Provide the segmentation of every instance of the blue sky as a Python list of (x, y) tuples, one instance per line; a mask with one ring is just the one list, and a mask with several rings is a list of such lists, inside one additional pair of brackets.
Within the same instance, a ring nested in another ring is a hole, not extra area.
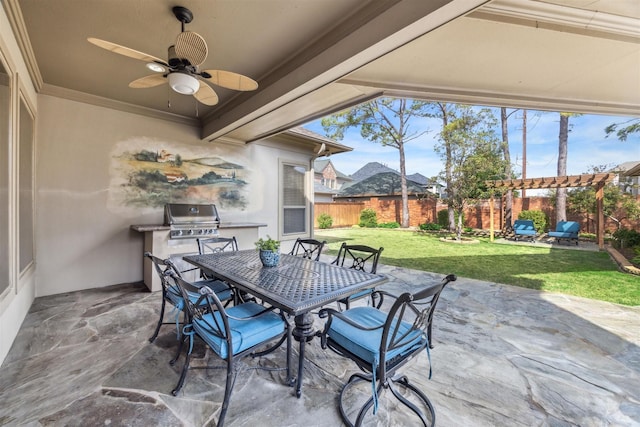
[[(613, 135), (605, 138), (604, 128), (610, 124), (628, 121), (631, 117), (620, 117), (600, 115), (583, 115), (569, 118), (570, 128), (568, 147), (567, 174), (572, 175), (585, 173), (593, 166), (605, 165), (612, 166), (629, 161), (640, 161), (640, 135), (636, 133), (625, 142), (621, 142)], [(527, 161), (526, 174), (528, 178), (557, 176), (559, 113), (527, 110)], [(379, 162), (399, 171), (399, 159), (398, 150), (370, 142), (361, 138), (358, 128), (351, 128), (346, 132), (343, 140), (338, 142), (353, 148), (352, 152), (334, 155), (329, 158), (339, 171), (348, 175), (352, 174), (368, 162)], [(437, 134), (442, 126), (440, 120), (424, 118), (413, 124), (414, 128), (429, 129), (428, 133), (405, 145), (407, 174), (419, 173), (429, 178), (437, 175), (443, 168), (443, 163), (433, 148), (437, 141)], [(519, 111), (509, 117), (509, 137), (511, 158), (517, 173), (521, 176), (523, 155), (522, 146), (522, 113)], [(303, 126), (321, 135), (325, 135), (319, 119)], [(499, 108), (493, 112), (499, 121)]]

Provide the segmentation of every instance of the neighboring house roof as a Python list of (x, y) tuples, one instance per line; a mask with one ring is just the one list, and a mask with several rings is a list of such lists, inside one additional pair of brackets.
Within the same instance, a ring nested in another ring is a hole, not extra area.
[[(400, 176), (396, 171), (384, 172), (376, 174), (353, 184), (347, 188), (343, 188), (338, 194), (339, 197), (358, 196), (378, 196), (401, 195), (401, 189)], [(411, 180), (407, 180), (407, 190), (409, 194), (425, 194), (424, 186)]]
[(315, 173), (320, 173), (326, 168), (328, 164), (331, 164), (333, 168), (336, 173), (337, 178), (346, 181), (352, 181), (351, 177), (337, 170), (333, 164), (330, 159), (326, 159), (318, 160), (318, 159), (314, 161), (314, 169)]
[(356, 182), (361, 181), (377, 174), (391, 172), (396, 174), (400, 173), (378, 162), (370, 162), (365, 165), (357, 171), (350, 176)]
[(314, 182), (314, 193), (317, 194), (329, 194), (333, 195), (334, 194), (338, 194), (339, 191), (334, 189), (329, 188), (319, 183)]
[(433, 184), (428, 178), (423, 175), (419, 173), (415, 173), (411, 175), (407, 175), (407, 177), (406, 178), (410, 180), (419, 184), (426, 185), (428, 184), (433, 185)]
[(617, 173), (622, 173), (622, 175), (630, 176), (634, 176), (640, 173), (640, 161), (628, 161), (620, 164), (611, 170)]

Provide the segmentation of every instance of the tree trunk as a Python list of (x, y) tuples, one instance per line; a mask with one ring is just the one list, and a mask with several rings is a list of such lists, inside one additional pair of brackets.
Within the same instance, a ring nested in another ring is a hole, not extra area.
[[(567, 172), (568, 135), (569, 125), (569, 115), (561, 113), (560, 118), (559, 145), (559, 150), (557, 172), (557, 176), (566, 176)], [(566, 188), (557, 188), (556, 209), (556, 222), (562, 221), (566, 221), (566, 196), (567, 192)]]
[(405, 158), (404, 144), (399, 142), (398, 146), (400, 158), (400, 170), (401, 184), (402, 206), (402, 219), (401, 228), (408, 228), (409, 226), (408, 196), (406, 175)]
[[(506, 107), (501, 107), (501, 114), (502, 136), (502, 149), (505, 162), (505, 174), (507, 179), (511, 179), (511, 165), (508, 135), (508, 119)], [(513, 192), (510, 188), (506, 193), (505, 198), (505, 208), (504, 227), (507, 232), (511, 230), (513, 221), (512, 216)]]

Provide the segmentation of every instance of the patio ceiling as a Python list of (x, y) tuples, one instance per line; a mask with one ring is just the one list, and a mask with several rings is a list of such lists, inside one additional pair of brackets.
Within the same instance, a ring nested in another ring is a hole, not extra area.
[(40, 92), (201, 126), (203, 139), (227, 138), (247, 142), (279, 132), (377, 96), (404, 96), (443, 101), (579, 112), (640, 116), (640, 3), (635, 0), (492, 0), (443, 0), (424, 2), (409, 0), (326, 0), (310, 2), (305, 0), (227, 1), (184, 0), (178, 3), (191, 9), (195, 18), (185, 29), (200, 33), (209, 45), (210, 54), (203, 67), (235, 71), (255, 78), (260, 86), (256, 92), (238, 93), (224, 89), (217, 90), (221, 103), (211, 108), (195, 102), (192, 97), (174, 94), (165, 88), (129, 89), (127, 83), (148, 73), (141, 62), (109, 53), (86, 42), (87, 37), (98, 37), (163, 58), (181, 28), (170, 11), (175, 1), (119, 0), (57, 0), (53, 3), (34, 0), (2, 0), (29, 64), (31, 77)]

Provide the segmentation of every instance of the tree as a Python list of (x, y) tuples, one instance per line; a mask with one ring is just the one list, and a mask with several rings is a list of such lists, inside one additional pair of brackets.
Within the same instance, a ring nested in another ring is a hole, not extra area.
[(476, 110), (471, 107), (457, 105), (448, 110), (447, 118), (448, 124), (444, 126), (439, 136), (441, 143), (436, 146), (436, 151), (440, 153), (444, 160), (450, 164), (450, 170), (444, 174), (450, 174), (450, 181), (447, 185), (449, 194), (448, 203), (458, 214), (458, 221), (456, 227), (457, 240), (461, 239), (463, 210), (468, 202), (473, 199), (486, 198), (489, 193), (485, 183), (487, 180), (504, 179), (505, 164), (501, 151), (501, 146), (494, 130), (497, 121), (489, 109)]
[[(509, 116), (519, 110), (515, 109), (510, 113), (508, 115), (506, 107), (501, 107), (501, 118), (502, 140), (501, 147), (505, 164), (505, 168), (504, 173), (508, 178), (513, 176), (511, 164), (508, 135), (508, 120)], [(505, 226), (507, 230), (512, 229), (512, 213), (513, 193), (513, 189), (508, 189), (505, 195)], [(526, 110), (523, 110), (524, 114), (523, 123), (523, 146), (526, 133)]]
[[(635, 220), (640, 218), (640, 204), (632, 195), (624, 193), (616, 184), (610, 183), (603, 188), (603, 214), (616, 223), (617, 229), (621, 229), (621, 221), (625, 219)], [(568, 194), (568, 207), (570, 211), (581, 214), (586, 214), (589, 221), (589, 215), (596, 215), (596, 193), (594, 187), (584, 187), (576, 189), (570, 190)], [(601, 165), (603, 166), (592, 166), (587, 173), (601, 173), (611, 168), (611, 166)]]
[(411, 123), (415, 118), (428, 116), (428, 102), (417, 100), (386, 98), (379, 98), (322, 119), (321, 123), (328, 137), (339, 140), (343, 139), (345, 130), (352, 127), (359, 127), (361, 136), (367, 140), (397, 149), (399, 153), (402, 202), (402, 221), (401, 225), (404, 229), (409, 226), (408, 195), (406, 178), (405, 157), (405, 144), (417, 138), (428, 131), (415, 131), (411, 129)]
[[(578, 116), (582, 114), (561, 112), (560, 117), (559, 144), (559, 151), (557, 167), (557, 176), (567, 176), (568, 134), (570, 130), (569, 123), (569, 118), (572, 116)], [(558, 188), (556, 194), (556, 221), (558, 222), (566, 220), (566, 208), (567, 188)]]
[[(569, 115), (560, 112), (559, 148), (559, 151), (557, 165), (557, 176), (566, 176), (568, 147)], [(566, 220), (566, 196), (567, 192), (566, 188), (558, 188), (556, 194), (556, 222), (558, 222)]]
[(620, 141), (626, 141), (629, 135), (633, 133), (640, 133), (640, 118), (636, 118), (620, 123), (615, 123), (610, 125), (605, 128), (606, 138), (614, 132)]

